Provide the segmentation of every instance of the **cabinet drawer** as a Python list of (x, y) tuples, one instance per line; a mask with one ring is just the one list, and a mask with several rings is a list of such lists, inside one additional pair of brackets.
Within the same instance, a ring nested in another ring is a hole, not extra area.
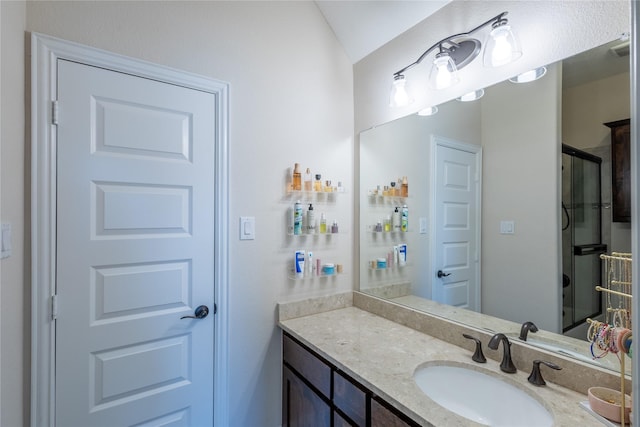
[(283, 358), (285, 362), (296, 371), (328, 399), (330, 399), (331, 385), (331, 368), (325, 363), (284, 333), (283, 338)]
[(418, 424), (410, 420), (404, 418), (407, 418), (396, 413), (377, 401), (376, 398), (371, 398), (371, 420), (370, 427), (418, 427)]
[(333, 379), (334, 389), (333, 403), (338, 408), (352, 420), (356, 425), (365, 427), (366, 423), (366, 392), (361, 389), (350, 380), (335, 370)]

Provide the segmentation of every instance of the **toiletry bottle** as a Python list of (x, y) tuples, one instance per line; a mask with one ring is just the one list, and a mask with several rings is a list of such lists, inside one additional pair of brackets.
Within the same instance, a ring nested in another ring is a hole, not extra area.
[(406, 176), (404, 176), (402, 180), (401, 191), (401, 196), (404, 197), (408, 197), (408, 180)]
[(342, 182), (340, 181), (338, 181), (337, 192), (343, 193), (344, 191), (345, 193), (345, 190), (343, 186), (342, 187)]
[(326, 220), (325, 213), (321, 213), (320, 224), (320, 234), (326, 234), (327, 232), (327, 225)]
[(287, 234), (291, 235), (294, 234), (294, 208), (290, 206), (287, 210)]
[(331, 184), (331, 180), (326, 180), (325, 183), (324, 191), (327, 192), (332, 192), (333, 188)]
[(295, 276), (299, 278), (305, 277), (304, 276), (304, 272), (305, 272), (304, 268), (305, 258), (305, 251), (303, 250), (299, 250), (295, 252), (294, 264), (295, 262)]
[(398, 246), (399, 258), (398, 265), (402, 267), (406, 265), (407, 257), (407, 245), (405, 244), (401, 244)]
[(401, 231), (405, 232), (408, 231), (408, 209), (407, 205), (403, 205), (402, 209), (401, 218)]
[(401, 222), (399, 208), (395, 206), (395, 209), (392, 215), (392, 231), (397, 232), (401, 231)]
[(307, 234), (315, 234), (316, 229), (315, 224), (314, 209), (311, 203), (309, 206), (307, 213)]
[(395, 195), (396, 186), (396, 182), (390, 182), (390, 185), (387, 196), (395, 196), (396, 194)]
[(314, 190), (316, 192), (322, 192), (323, 190), (321, 178), (321, 174), (317, 174), (315, 175)]
[(396, 187), (395, 192), (395, 196), (401, 196), (401, 192), (402, 178), (398, 178)]
[(304, 177), (304, 191), (308, 192), (312, 191), (312, 175), (310, 169), (311, 168), (307, 168)]
[(294, 191), (298, 191), (302, 190), (301, 180), (301, 176), (300, 167), (299, 163), (295, 163), (293, 173), (293, 177), (292, 181), (293, 183), (292, 187)]
[(303, 210), (302, 205), (300, 201), (296, 201), (294, 205), (294, 235), (301, 235), (302, 233), (303, 215)]
[(331, 228), (331, 233), (338, 233), (338, 225), (337, 220), (334, 220), (332, 225)]
[(391, 230), (391, 215), (388, 215), (384, 221), (384, 232), (390, 232)]
[(310, 250), (307, 253), (307, 260), (305, 264), (306, 269), (305, 276), (312, 276), (315, 265), (313, 263), (313, 254)]

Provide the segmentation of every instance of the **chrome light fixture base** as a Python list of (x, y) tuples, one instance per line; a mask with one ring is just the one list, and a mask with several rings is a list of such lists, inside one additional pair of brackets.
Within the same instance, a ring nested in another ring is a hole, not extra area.
[(461, 39), (463, 40), (450, 41), (451, 46), (446, 48), (450, 56), (454, 62), (458, 70), (461, 69), (473, 61), (479, 54), (481, 50), (481, 42), (478, 40), (473, 38)]

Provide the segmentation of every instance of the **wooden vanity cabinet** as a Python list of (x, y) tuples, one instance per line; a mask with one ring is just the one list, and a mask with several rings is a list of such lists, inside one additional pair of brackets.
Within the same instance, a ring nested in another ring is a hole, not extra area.
[(369, 427), (415, 427), (419, 425), (378, 397), (365, 387), (334, 366), (288, 334), (283, 333), (283, 426), (292, 427), (306, 426), (311, 427), (344, 427), (348, 426)]
[(614, 222), (631, 222), (631, 179), (630, 156), (630, 119), (626, 119), (603, 124), (611, 129), (611, 135), (612, 201), (612, 218)]

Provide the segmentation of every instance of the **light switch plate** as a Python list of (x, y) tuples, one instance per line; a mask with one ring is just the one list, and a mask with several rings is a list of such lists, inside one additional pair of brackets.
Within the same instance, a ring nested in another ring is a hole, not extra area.
[(240, 240), (255, 240), (255, 217), (246, 217), (242, 216), (244, 217), (240, 217)]
[(422, 234), (427, 234), (427, 218), (425, 217), (420, 217), (419, 220), (419, 233)]
[(0, 259), (7, 258), (12, 255), (12, 238), (11, 223), (2, 223), (0, 230)]
[(514, 234), (515, 232), (515, 225), (514, 221), (501, 221), (500, 224), (500, 234)]

